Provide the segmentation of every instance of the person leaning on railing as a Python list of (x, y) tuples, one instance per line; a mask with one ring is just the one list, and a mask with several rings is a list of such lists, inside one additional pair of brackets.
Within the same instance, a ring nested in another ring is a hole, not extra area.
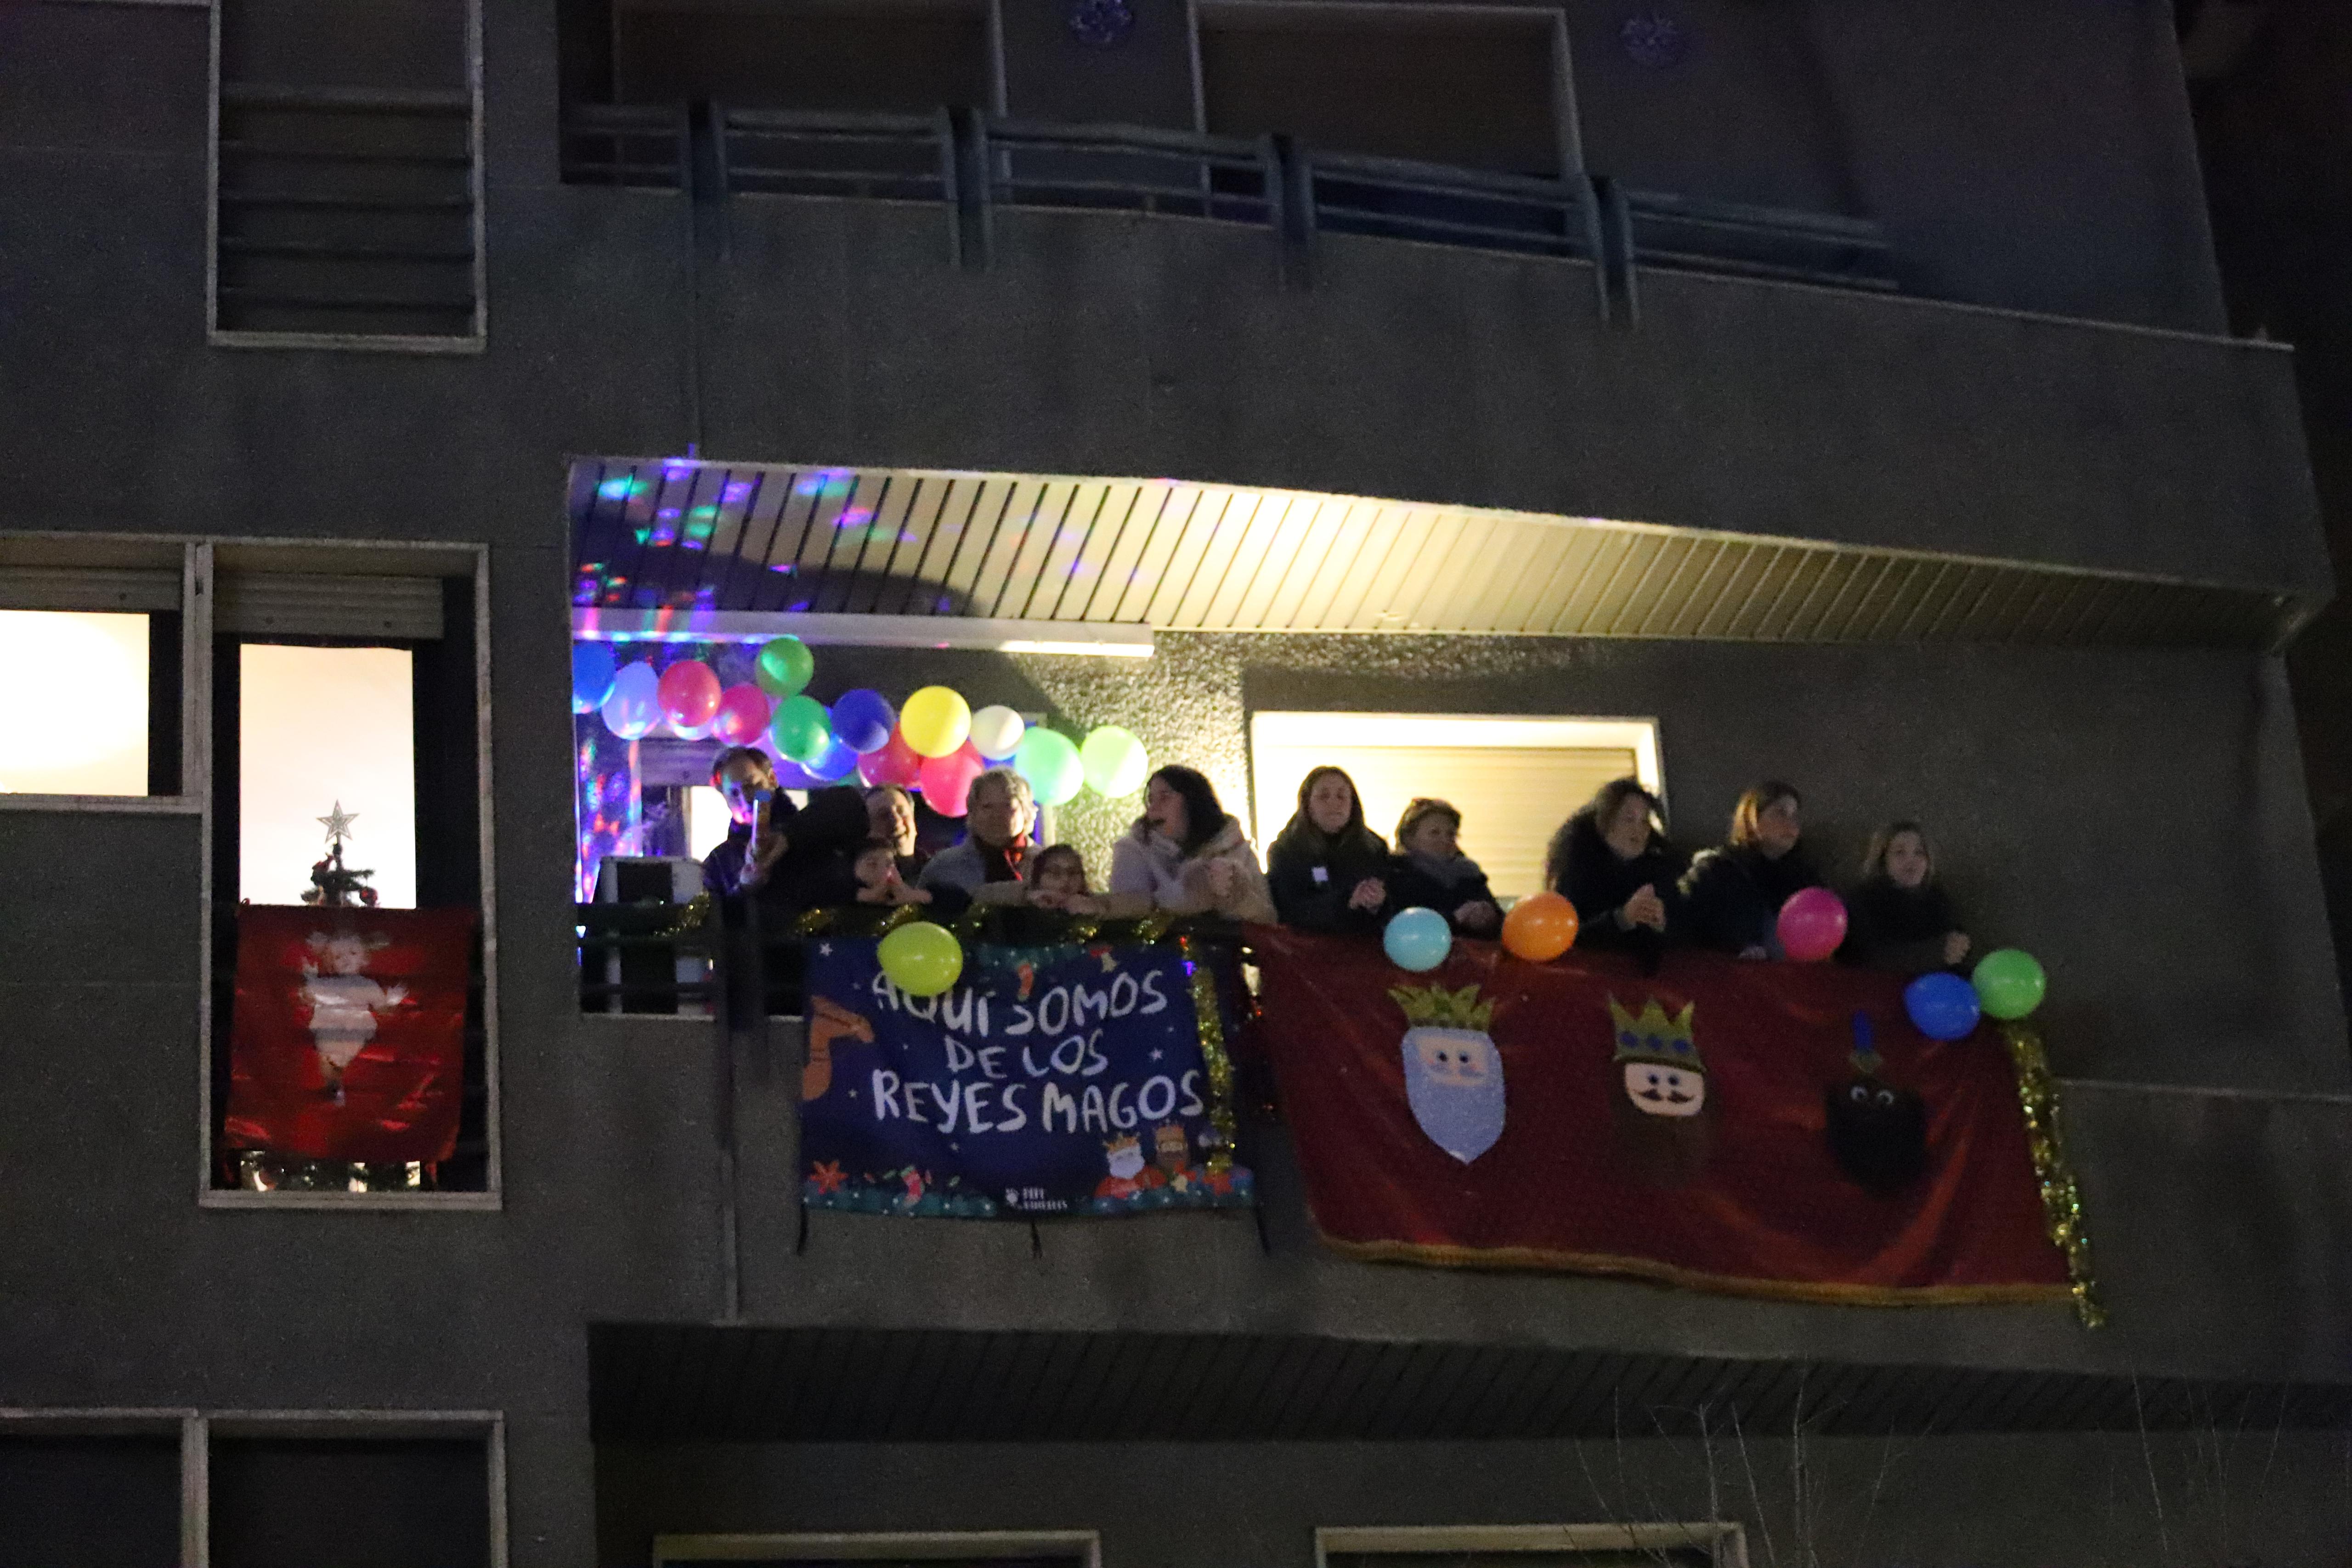
[(910, 883), (918, 880), (929, 857), (919, 849), (917, 841), (917, 819), (912, 797), (905, 788), (891, 782), (869, 788), (865, 793), (872, 836), (890, 841), (900, 878)]
[(1483, 868), (1459, 850), (1460, 811), (1446, 800), (1432, 798), (1414, 798), (1402, 814), (1396, 833), (1397, 853), (1391, 860), (1387, 884), (1391, 902), (1400, 908), (1427, 907), (1442, 915), (1455, 933), (1491, 938), (1499, 931), (1502, 916)]
[(1347, 771), (1328, 765), (1311, 768), (1300, 784), (1297, 810), (1270, 846), (1267, 858), (1269, 891), (1283, 925), (1305, 930), (1360, 935), (1377, 933), (1391, 908), (1386, 882), (1390, 857), (1387, 843), (1366, 825), (1360, 800)]
[(933, 856), (922, 870), (918, 885), (928, 890), (953, 889), (968, 895), (971, 904), (982, 905), (1016, 904), (1026, 901), (1025, 873), (1034, 852), (1030, 840), (1036, 812), (1029, 783), (1009, 767), (987, 768), (973, 779), (967, 796), (966, 836), (961, 842)]
[(1875, 831), (1864, 863), (1864, 879), (1848, 898), (1849, 932), (1838, 954), (1840, 961), (1909, 977), (1958, 967), (1968, 956), (1972, 946), (1948, 894), (1937, 877), (1934, 852), (1918, 822), (1900, 820)]
[(1748, 960), (1782, 956), (1777, 928), (1778, 913), (1793, 894), (1822, 883), (1799, 844), (1801, 830), (1801, 798), (1793, 785), (1769, 779), (1745, 790), (1736, 805), (1727, 842), (1700, 853), (1683, 880), (1681, 889), (1696, 941)]
[(1237, 821), (1223, 810), (1208, 779), (1191, 768), (1169, 765), (1152, 774), (1147, 785), (1145, 813), (1114, 843), (1108, 892), (1097, 901), (1104, 914), (1116, 917), (1139, 917), (1156, 911), (1182, 915), (1214, 914), (1237, 922), (1272, 924), (1277, 918), (1265, 875)]
[(762, 922), (775, 930), (804, 910), (854, 899), (853, 855), (869, 833), (866, 806), (854, 789), (836, 787), (813, 792), (805, 807), (796, 809), (781, 789), (766, 754), (747, 746), (722, 750), (713, 765), (712, 783), (728, 803), (731, 821), (728, 838), (703, 861), (704, 886), (715, 898), (734, 902), (730, 924), (740, 924), (740, 899), (755, 898)]
[(1629, 777), (1606, 782), (1590, 802), (1571, 815), (1553, 837), (1547, 852), (1545, 884), (1572, 901), (1579, 917), (1579, 946), (1630, 952), (1650, 972), (1654, 972), (1668, 939), (1681, 936), (1678, 883), (1685, 869), (1683, 859), (1663, 834), (1660, 802), (1637, 779)]

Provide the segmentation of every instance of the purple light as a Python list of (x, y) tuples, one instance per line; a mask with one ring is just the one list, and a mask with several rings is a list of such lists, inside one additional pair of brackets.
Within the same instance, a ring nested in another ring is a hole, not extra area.
[(752, 486), (746, 481), (733, 481), (725, 485), (722, 493), (723, 502), (730, 504), (737, 504), (748, 499)]
[(792, 603), (788, 608), (791, 612), (802, 612), (809, 610), (813, 601), (809, 600), (803, 599)]
[(772, 572), (780, 574), (790, 575), (794, 572), (795, 568), (793, 563), (787, 562), (772, 564), (770, 569)]
[(676, 507), (658, 508), (656, 515), (657, 518), (663, 520), (675, 520), (680, 517), (680, 509)]

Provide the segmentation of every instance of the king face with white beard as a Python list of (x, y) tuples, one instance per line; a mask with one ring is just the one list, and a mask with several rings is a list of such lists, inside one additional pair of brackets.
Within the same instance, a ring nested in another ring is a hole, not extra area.
[(1420, 1128), (1447, 1154), (1466, 1166), (1494, 1146), (1504, 1130), (1506, 1103), (1503, 1065), (1492, 1039), (1482, 1030), (1423, 1026), (1409, 1030), (1401, 1044), (1408, 1102)]

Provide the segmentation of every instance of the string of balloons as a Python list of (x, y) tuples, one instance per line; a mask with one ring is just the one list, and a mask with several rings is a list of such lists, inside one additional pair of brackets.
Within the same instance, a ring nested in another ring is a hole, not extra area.
[(635, 741), (663, 728), (681, 738), (768, 746), (803, 777), (782, 779), (787, 788), (843, 782), (854, 774), (868, 787), (889, 784), (921, 792), (933, 810), (952, 819), (966, 815), (971, 783), (988, 767), (1010, 766), (1027, 781), (1039, 805), (1061, 806), (1086, 788), (1109, 799), (1135, 794), (1150, 770), (1141, 739), (1119, 726), (1097, 726), (1078, 743), (999, 704), (973, 710), (961, 694), (944, 685), (921, 687), (896, 707), (878, 691), (853, 688), (827, 706), (805, 692), (815, 669), (814, 656), (800, 638), (784, 634), (761, 644), (751, 681), (727, 686), (708, 663), (688, 658), (657, 671), (649, 660), (620, 664), (611, 643), (582, 640), (573, 643), (572, 708), (578, 716), (595, 712), (615, 737)]

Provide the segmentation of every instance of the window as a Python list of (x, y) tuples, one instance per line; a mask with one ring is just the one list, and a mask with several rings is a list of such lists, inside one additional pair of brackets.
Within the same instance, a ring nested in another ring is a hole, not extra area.
[(411, 908), (416, 905), (415, 806), (413, 653), (404, 648), (292, 646), (247, 642), (239, 647), (239, 897), (244, 902), (283, 904), (304, 902), (325, 819), (337, 812), (350, 819), (353, 851), (367, 866), (382, 908)]
[(485, 338), (478, 11), (468, 0), (225, 0), (215, 7), (215, 117), (208, 331), (215, 345), (479, 351)]
[(1558, 12), (1535, 6), (1375, 4), (1357, 5), (1339, 0), (1203, 0), (1198, 10), (1199, 85), (1202, 130), (1234, 136), (1293, 133), (1312, 149), (1386, 156), (1548, 177), (1577, 169), (1564, 34)]
[(17, 673), (0, 692), (0, 789), (19, 793), (79, 796), (139, 796), (148, 794), (152, 619), (146, 614), (0, 610), (0, 666)]
[[(212, 919), (202, 1201), (211, 1205), (495, 1205), (498, 1184), (495, 1048), (495, 910), (488, 871), (487, 661), (481, 641), (485, 565), (480, 550), (461, 547), (223, 542), (214, 547), (209, 705)], [(462, 1051), (454, 1079), (446, 1064), (427, 1069), (432, 1094), (457, 1098), (456, 1149), (444, 1158), (343, 1165), (281, 1153), (266, 1119), (244, 1118), (232, 1129), (240, 934), (255, 911), (313, 902), (321, 892), (313, 869), (333, 852), (333, 826), (344, 828), (342, 870), (369, 873), (353, 896), (381, 911), (472, 911), (471, 951), (453, 934), (416, 939), (469, 974), (464, 986)]]
[(998, 106), (994, 12), (990, 0), (897, 0), (879, 4), (824, 0), (620, 0), (611, 7), (614, 100), (632, 104), (683, 104), (704, 99), (736, 108), (930, 113), (943, 106), (985, 109)]
[(0, 800), (16, 809), (194, 811), (194, 789), (184, 774), (181, 741), (188, 695), (183, 677), (187, 632), (181, 606), (194, 551), (184, 541), (79, 536), (0, 535), (0, 667), (14, 672), (0, 693)]
[(680, 1568), (707, 1563), (803, 1568), (1100, 1568), (1099, 1536), (1091, 1531), (979, 1531), (843, 1534), (658, 1535), (654, 1542), (653, 1568)]
[(1663, 795), (1655, 722), (1648, 719), (1581, 719), (1262, 711), (1251, 718), (1251, 751), (1256, 842), (1267, 846), (1295, 810), (1298, 784), (1313, 767), (1330, 765), (1345, 768), (1357, 784), (1370, 827), (1390, 838), (1407, 801), (1418, 795), (1446, 799), (1463, 812), (1462, 849), (1483, 866), (1496, 893), (1507, 900), (1540, 891), (1545, 852), (1553, 831), (1605, 781), (1632, 774)]
[(142, 1423), (52, 1418), (0, 1421), (0, 1563), (51, 1565), (55, 1568), (144, 1568), (182, 1560), (181, 1442), (178, 1421), (166, 1416)]
[(330, 1561), (344, 1568), (502, 1568), (503, 1525), (495, 1504), (501, 1458), (497, 1419), (488, 1416), (402, 1417), (370, 1415), (216, 1416), (208, 1420), (205, 1489), (210, 1568), (304, 1568)]
[(1748, 1568), (1742, 1527), (1719, 1521), (1701, 1523), (1580, 1524), (1569, 1525), (1326, 1528), (1316, 1531), (1316, 1568)]

